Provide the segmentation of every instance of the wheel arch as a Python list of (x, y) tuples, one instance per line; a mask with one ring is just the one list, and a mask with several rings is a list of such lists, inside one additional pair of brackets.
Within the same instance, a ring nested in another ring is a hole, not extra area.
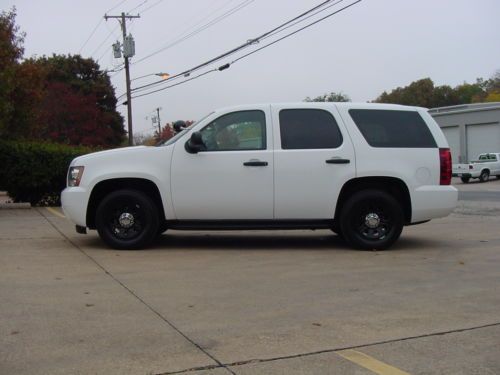
[(141, 191), (147, 194), (153, 201), (158, 208), (161, 222), (165, 220), (165, 213), (160, 192), (157, 185), (151, 180), (140, 178), (113, 178), (101, 181), (94, 186), (90, 195), (86, 215), (86, 225), (91, 229), (96, 229), (95, 218), (96, 213), (99, 203), (105, 196), (114, 191), (122, 189), (131, 189)]
[(351, 179), (344, 184), (340, 192), (335, 211), (334, 222), (337, 223), (343, 206), (348, 199), (350, 197), (355, 193), (362, 190), (373, 189), (384, 191), (395, 197), (402, 205), (404, 216), (405, 224), (411, 223), (412, 212), (411, 199), (408, 187), (404, 181), (396, 177), (374, 176), (367, 177), (362, 177)]

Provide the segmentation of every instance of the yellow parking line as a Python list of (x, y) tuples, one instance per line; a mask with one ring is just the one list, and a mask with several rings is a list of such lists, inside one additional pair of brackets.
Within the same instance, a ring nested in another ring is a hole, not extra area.
[(52, 207), (46, 207), (47, 210), (53, 214), (61, 218), (65, 218), (65, 216), (60, 212), (54, 208)]
[(346, 350), (338, 351), (336, 353), (346, 359), (375, 373), (381, 375), (410, 375), (410, 374), (380, 361), (361, 352), (349, 349), (350, 350)]

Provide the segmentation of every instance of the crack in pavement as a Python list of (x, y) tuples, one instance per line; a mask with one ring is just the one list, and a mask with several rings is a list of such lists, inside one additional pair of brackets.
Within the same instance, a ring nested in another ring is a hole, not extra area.
[(206, 350), (185, 334), (166, 318), (130, 289), (96, 260), (76, 244), (69, 238), (43, 214), (37, 210), (42, 217), (67, 241), (90, 260), (94, 263), (115, 281), (162, 320), (198, 349), (215, 362), (214, 364), (189, 368), (180, 370), (157, 373), (156, 375), (164, 375), (183, 374), (198, 371), (219, 369), (224, 369), (232, 374), (237, 375), (230, 367), (236, 367), (249, 364), (262, 363), (306, 357), (327, 353), (333, 353), (344, 350), (355, 349), (359, 349), (386, 344), (395, 343), (424, 338), (442, 336), (450, 334), (459, 333), (492, 327), (500, 326), (500, 322), (493, 323), (470, 327), (404, 337), (363, 344), (340, 347), (289, 355), (266, 358), (257, 358), (226, 363), (221, 362)]
[[(450, 334), (459, 333), (497, 326), (500, 326), (500, 322), (452, 330), (436, 332), (432, 333), (387, 340), (357, 345), (334, 348), (316, 351), (276, 357), (259, 359), (252, 359), (239, 361), (228, 363), (224, 363), (223, 367), (227, 368), (227, 366), (232, 367), (241, 366), (249, 364), (263, 363), (312, 356), (327, 353), (334, 353), (340, 351), (352, 349), (359, 349), (386, 344), (401, 342), (423, 338), (441, 336)], [(196, 371), (208, 370), (218, 368), (223, 366), (216, 366), (213, 365), (209, 366), (192, 368), (171, 372), (164, 372), (155, 375), (169, 375), (185, 373)]]
[(152, 312), (184, 338), (216, 363), (216, 365), (204, 366), (209, 369), (222, 368), (226, 370), (231, 374), (236, 375), (234, 372), (198, 344), (184, 333), (159, 312), (145, 301), (110, 272), (94, 258), (86, 252), (69, 238), (38, 209), (35, 209), (64, 239), (101, 269), (112, 279)]

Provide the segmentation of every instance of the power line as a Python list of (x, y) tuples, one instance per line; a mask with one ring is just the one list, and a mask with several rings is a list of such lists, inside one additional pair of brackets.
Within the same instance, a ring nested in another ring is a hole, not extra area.
[(106, 11), (105, 13), (108, 13), (112, 11), (120, 6), (127, 1), (129, 0), (123, 0), (118, 3), (118, 4), (111, 8)]
[(362, 1), (363, 0), (358, 0), (344, 7), (321, 18), (286, 35), (257, 49), (237, 58), (237, 59), (232, 61), (230, 64), (232, 64), (245, 58), (253, 54), (271, 46), (285, 39), (298, 33), (299, 32), (304, 30), (334, 15), (339, 13), (344, 10), (349, 8)]
[[(78, 52), (79, 55), (83, 49), (87, 44), (95, 33), (101, 24), (103, 20), (103, 18), (100, 18), (98, 23), (97, 24), (91, 32), (89, 36), (86, 40), (81, 47)], [(124, 3), (125, 2), (129, 0), (123, 0), (118, 3), (118, 4), (111, 8), (105, 13), (107, 13), (113, 10)]]
[(137, 6), (129, 10), (127, 13), (132, 13), (130, 12), (134, 11), (139, 8), (143, 5), (147, 3), (150, 0), (145, 0)]
[(261, 41), (280, 33), (298, 24), (303, 22), (308, 19), (313, 17), (318, 14), (323, 12), (332, 7), (335, 6), (344, 1), (345, 0), (339, 0), (327, 6), (322, 9), (317, 10), (317, 11), (310, 14), (288, 25), (287, 26), (273, 32), (265, 37), (261, 39)]
[(244, 8), (256, 0), (246, 0), (219, 16), (198, 28), (186, 35), (180, 34), (179, 38), (174, 40), (170, 42), (166, 45), (158, 50), (134, 62), (135, 65), (170, 48), (186, 40), (191, 38), (196, 35), (208, 28), (222, 21), (226, 18)]
[(80, 54), (82, 50), (87, 44), (92, 37), (94, 35), (98, 28), (101, 24), (103, 20), (102, 18), (101, 18), (90, 34), (89, 36), (86, 40), (81, 47), (78, 52), (78, 54)]
[(202, 73), (198, 75), (174, 84), (149, 92), (142, 94), (133, 96), (132, 99), (137, 98), (155, 93), (161, 91), (165, 90), (169, 88), (174, 87), (193, 80), (201, 77), (214, 72), (218, 71), (218, 69), (212, 69), (212, 70)]
[(101, 43), (93, 52), (91, 55), (92, 56), (96, 54), (109, 39), (112, 35), (113, 37), (114, 32), (117, 28), (118, 30), (119, 25), (118, 25), (112, 30), (111, 31), (108, 35)]
[(138, 13), (142, 14), (148, 11), (159, 4), (165, 0), (158, 0), (157, 2), (145, 9), (144, 9)]
[(217, 69), (213, 69), (181, 82), (139, 95), (136, 95), (132, 98), (136, 98), (152, 94), (193, 80), (201, 77), (208, 74), (216, 71), (220, 71), (224, 70), (228, 68), (233, 64), (249, 56), (273, 45), (308, 28), (333, 16), (361, 2), (363, 0), (358, 0), (323, 17), (300, 28), (296, 30), (253, 51), (237, 58), (230, 63), (223, 65)]
[[(329, 3), (333, 0), (327, 0), (289, 20), (270, 30), (255, 38), (249, 40), (245, 43), (224, 53), (201, 64), (171, 77), (170, 79), (177, 78), (175, 77), (188, 75), (195, 71), (212, 64), (224, 58), (234, 54), (241, 50), (246, 48), (258, 42), (262, 39), (291, 23), (323, 7)], [(164, 81), (155, 81), (155, 82), (134, 88), (131, 90), (134, 91), (164, 83)]]

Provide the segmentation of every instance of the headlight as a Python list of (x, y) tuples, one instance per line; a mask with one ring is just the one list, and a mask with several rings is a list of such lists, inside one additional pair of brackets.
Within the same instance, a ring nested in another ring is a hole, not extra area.
[(67, 179), (67, 185), (71, 187), (78, 186), (79, 186), (84, 170), (84, 166), (75, 166), (69, 168)]

